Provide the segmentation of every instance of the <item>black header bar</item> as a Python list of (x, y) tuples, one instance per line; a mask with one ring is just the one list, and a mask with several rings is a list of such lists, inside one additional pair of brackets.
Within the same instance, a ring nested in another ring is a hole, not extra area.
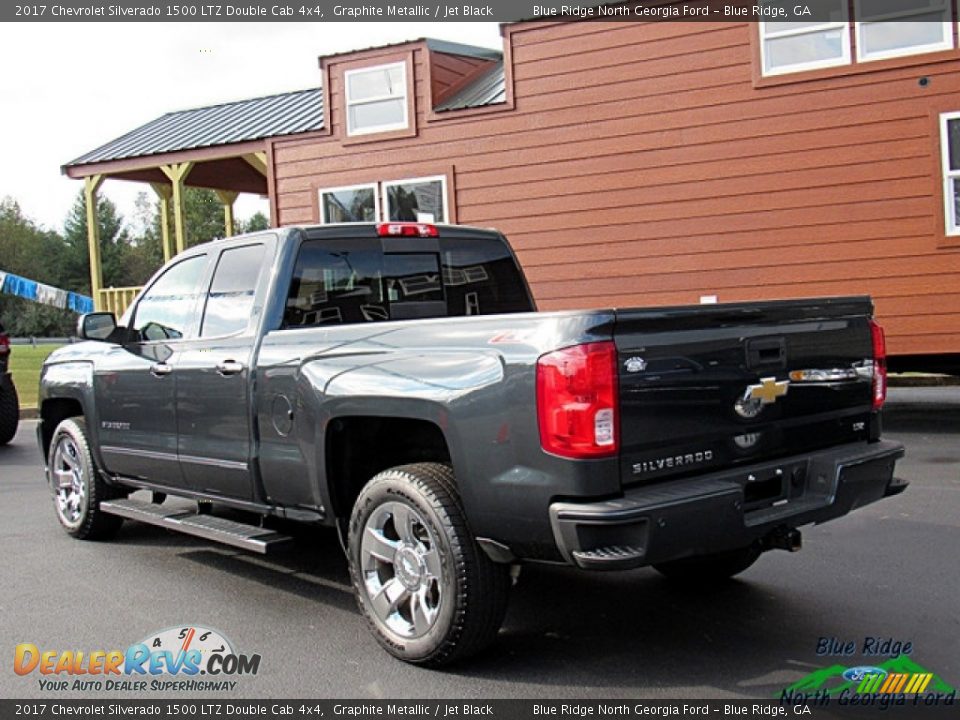
[[(142, 21), (171, 22), (367, 22), (464, 22), (481, 21), (512, 22), (524, 20), (564, 20), (722, 22), (764, 21), (798, 23), (843, 22), (847, 17), (848, 0), (654, 0), (634, 0), (622, 3), (605, 3), (589, 0), (556, 2), (552, 0), (409, 0), (397, 2), (386, 0), (291, 0), (287, 2), (220, 0), (203, 1), (181, 0), (177, 2), (141, 0), (61, 0), (57, 2), (16, 3), (0, 7), (0, 22), (103, 22)], [(900, 0), (892, 13), (864, 19), (892, 22), (937, 22), (943, 20), (930, 12), (931, 0)], [(864, 12), (871, 12), (867, 2)]]
[(924, 718), (955, 717), (957, 711), (955, 694), (932, 704), (926, 696), (876, 696), (874, 704), (831, 698), (796, 704), (781, 700), (481, 700), (339, 700), (290, 699), (282, 700), (183, 697), (159, 700), (72, 700), (53, 697), (31, 700), (0, 700), (0, 717), (11, 720), (18, 719), (149, 717), (162, 720), (218, 720), (224, 718), (242, 718), (246, 720), (288, 720), (292, 718), (323, 718), (327, 720), (373, 720), (377, 718), (403, 718), (407, 720), (471, 720), (475, 718), (494, 718), (498, 720), (594, 720), (598, 718), (630, 718), (636, 720), (659, 718), (794, 718), (812, 719), (846, 717), (869, 718)]

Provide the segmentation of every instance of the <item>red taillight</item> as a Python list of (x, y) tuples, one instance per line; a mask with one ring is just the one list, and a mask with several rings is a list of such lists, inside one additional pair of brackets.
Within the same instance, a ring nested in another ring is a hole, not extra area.
[(887, 387), (887, 371), (885, 337), (883, 329), (875, 320), (869, 321), (872, 336), (873, 358), (873, 397), (872, 402), (873, 410), (880, 410), (885, 402)]
[(537, 407), (541, 446), (547, 452), (570, 458), (590, 458), (610, 456), (618, 451), (619, 441), (618, 412), (617, 355), (614, 343), (609, 341), (573, 346), (543, 355), (537, 362)]
[(10, 350), (10, 343), (9, 336), (6, 334), (0, 333), (0, 356), (9, 354)]
[(423, 223), (401, 222), (396, 223), (382, 223), (377, 225), (377, 230), (378, 236), (419, 237), (439, 237), (439, 233), (438, 229), (435, 225)]

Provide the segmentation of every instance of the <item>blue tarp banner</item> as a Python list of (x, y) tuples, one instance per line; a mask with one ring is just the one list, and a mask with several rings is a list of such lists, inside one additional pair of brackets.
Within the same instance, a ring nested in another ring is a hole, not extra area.
[(69, 309), (79, 314), (85, 314), (94, 312), (94, 304), (92, 298), (72, 292), (68, 292), (68, 309)]
[(0, 270), (0, 292), (48, 305), (65, 309), (81, 314), (93, 312), (94, 306), (92, 298), (76, 293), (56, 288)]

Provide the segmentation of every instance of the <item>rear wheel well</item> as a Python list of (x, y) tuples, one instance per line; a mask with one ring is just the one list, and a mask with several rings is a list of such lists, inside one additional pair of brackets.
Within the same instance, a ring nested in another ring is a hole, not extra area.
[(355, 501), (366, 482), (384, 470), (401, 465), (422, 462), (450, 463), (450, 453), (441, 429), (432, 422), (416, 419), (365, 416), (339, 418), (331, 421), (325, 440), (326, 470), (334, 517), (349, 519)]
[(56, 427), (65, 419), (84, 415), (83, 408), (78, 400), (66, 398), (54, 398), (43, 401), (40, 412), (42, 422), (42, 439), (44, 458), (48, 456), (51, 441)]

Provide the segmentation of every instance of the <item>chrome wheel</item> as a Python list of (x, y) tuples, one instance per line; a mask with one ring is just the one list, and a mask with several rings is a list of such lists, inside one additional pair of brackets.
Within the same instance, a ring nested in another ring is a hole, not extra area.
[(54, 495), (57, 513), (64, 524), (70, 527), (77, 526), (82, 521), (88, 503), (87, 488), (87, 479), (84, 472), (84, 465), (79, 448), (74, 439), (67, 435), (61, 435), (57, 440), (50, 469), (52, 491)]
[(456, 488), (456, 477), (450, 464), (423, 462), (388, 468), (367, 481), (354, 502), (347, 531), (347, 552), (352, 583), (361, 613), (378, 643), (393, 657), (424, 667), (441, 667), (478, 652), (495, 639), (505, 613), (510, 583), (509, 567), (493, 563), (471, 535)]
[(361, 570), (367, 603), (381, 624), (406, 640), (425, 636), (437, 622), (443, 600), (442, 564), (437, 540), (425, 521), (415, 509), (401, 502), (391, 501), (378, 506), (368, 518), (364, 527), (360, 547)]

